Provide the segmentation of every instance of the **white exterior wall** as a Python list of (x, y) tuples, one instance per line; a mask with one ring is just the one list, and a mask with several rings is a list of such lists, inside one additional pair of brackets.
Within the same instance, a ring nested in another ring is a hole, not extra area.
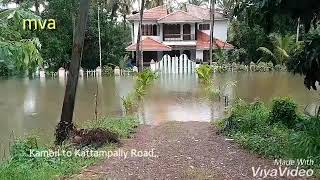
[[(227, 41), (228, 29), (228, 21), (226, 20), (216, 20), (214, 26), (214, 37), (223, 41)], [(201, 32), (204, 32), (209, 35), (210, 35), (210, 30), (206, 30)], [(203, 23), (200, 24), (208, 24), (211, 22), (207, 21)]]
[[(134, 29), (133, 33), (134, 33), (132, 38), (134, 43), (137, 43), (137, 39), (139, 26), (139, 22), (138, 21), (134, 21), (133, 26), (134, 26), (133, 29)], [(163, 26), (161, 25), (159, 25), (160, 33), (159, 31), (160, 35), (158, 36), (142, 36), (142, 40), (148, 37), (150, 37), (158, 41), (162, 42), (163, 36)], [(157, 24), (157, 22), (155, 21), (145, 21), (141, 24)]]

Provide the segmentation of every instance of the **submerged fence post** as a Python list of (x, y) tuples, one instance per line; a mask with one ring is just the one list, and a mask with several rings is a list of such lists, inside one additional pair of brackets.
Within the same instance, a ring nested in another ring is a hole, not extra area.
[(97, 77), (102, 77), (102, 70), (100, 66), (99, 65), (96, 69), (96, 73)]
[(152, 59), (150, 63), (150, 68), (154, 73), (156, 70), (156, 64), (154, 60)]
[(84, 76), (84, 71), (82, 67), (80, 67), (79, 73), (79, 77), (83, 78)]
[(114, 70), (114, 75), (116, 76), (120, 76), (121, 75), (120, 70), (120, 69), (117, 65)]
[(39, 72), (40, 79), (41, 78), (45, 78), (45, 70), (41, 68)]
[(64, 68), (62, 66), (60, 69), (59, 67), (58, 74), (59, 78), (65, 78), (65, 74), (66, 72)]

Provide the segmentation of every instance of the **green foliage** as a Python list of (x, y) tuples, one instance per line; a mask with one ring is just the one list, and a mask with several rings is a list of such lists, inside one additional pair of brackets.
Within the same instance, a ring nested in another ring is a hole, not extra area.
[(297, 105), (292, 99), (292, 98), (287, 97), (283, 97), (281, 98), (277, 98), (273, 99), (272, 106), (272, 108), (270, 116), (271, 123), (276, 123), (280, 122), (287, 126), (289, 128), (293, 128), (296, 124), (297, 115), (296, 113), (297, 109)]
[(102, 71), (102, 75), (105, 76), (110, 76), (114, 75), (114, 71), (112, 67), (108, 66), (103, 66)]
[[(78, 173), (83, 169), (88, 166), (92, 165), (102, 158), (94, 158), (96, 157), (89, 158), (74, 156), (68, 157), (64, 156), (52, 157), (35, 157), (29, 156), (31, 150), (40, 151), (57, 150), (59, 149), (52, 149), (48, 147), (44, 146), (38, 146), (36, 140), (33, 138), (29, 138), (17, 141), (11, 149), (11, 156), (12, 158), (8, 161), (0, 165), (0, 179), (13, 180), (21, 179), (26, 180), (39, 180), (48, 179), (52, 180), (62, 178)], [(84, 127), (91, 128), (105, 128), (110, 130), (116, 133), (121, 137), (125, 138), (130, 137), (130, 134), (134, 132), (139, 122), (134, 118), (128, 117), (122, 118), (104, 118), (97, 121), (91, 121)], [(108, 145), (98, 150), (113, 150), (114, 146)], [(59, 151), (68, 150), (72, 151), (75, 149), (64, 147), (60, 147)]]
[(213, 70), (214, 70), (212, 66), (208, 65), (200, 65), (196, 70), (196, 72), (198, 76), (202, 83), (207, 84), (211, 84), (212, 80), (212, 78)]
[(260, 47), (256, 50), (262, 53), (262, 56), (259, 61), (261, 61), (268, 62), (266, 61), (271, 60), (274, 62), (278, 64), (285, 64), (291, 56), (293, 56), (297, 53), (301, 52), (302, 47), (302, 43), (300, 42), (296, 42), (296, 38), (294, 35), (290, 35), (288, 34), (284, 36), (277, 34), (274, 33), (269, 35), (270, 41), (271, 41), (273, 50), (272, 51), (265, 47)]
[(242, 101), (240, 101), (233, 107), (232, 108), (231, 115), (226, 122), (225, 131), (226, 132), (232, 132), (238, 129), (240, 129), (240, 131), (244, 133), (248, 133), (252, 131), (261, 131), (265, 130), (263, 128), (267, 126), (269, 113), (267, 109), (264, 104), (260, 102), (256, 102), (252, 104), (248, 104)]
[(126, 112), (128, 113), (132, 112), (136, 109), (138, 104), (137, 105), (138, 101), (137, 103), (137, 98), (134, 93), (131, 93), (125, 97), (123, 97), (121, 98), (123, 107), (124, 107)]
[(139, 101), (143, 99), (143, 98), (146, 94), (146, 91), (155, 80), (156, 78), (157, 80), (157, 74), (150, 69), (147, 69), (137, 74), (136, 79), (135, 87), (134, 92), (128, 94), (130, 95), (127, 96), (122, 98), (122, 103), (127, 113), (132, 113), (138, 106)]
[(239, 56), (239, 61), (237, 62), (243, 62), (247, 64), (251, 62), (257, 62), (260, 56), (258, 52), (256, 51), (258, 47), (264, 46), (269, 47), (268, 42), (268, 37), (263, 31), (262, 27), (255, 25), (249, 26), (246, 22), (242, 21), (233, 20), (230, 24), (230, 30), (229, 39), (231, 43), (232, 44), (236, 47), (241, 49)]
[(147, 69), (142, 72), (137, 74), (136, 81), (136, 89), (138, 89), (142, 87), (144, 89), (153, 83), (156, 78), (157, 80), (157, 76), (155, 72), (154, 73), (151, 69)]
[(115, 117), (101, 118), (95, 121), (89, 121), (85, 124), (85, 128), (93, 129), (98, 128), (105, 129), (117, 134), (120, 138), (129, 138), (132, 133), (134, 133), (139, 123), (137, 119), (133, 117), (128, 116), (128, 117), (117, 118)]
[(233, 49), (229, 50), (219, 49), (215, 49), (213, 52), (213, 59), (220, 65), (226, 64), (227, 63), (240, 62), (242, 57), (245, 56), (246, 56), (246, 50), (242, 48), (238, 49)]
[[(57, 23), (57, 29), (53, 31), (39, 31), (37, 34), (40, 39), (43, 46), (41, 52), (45, 60), (45, 63), (51, 71), (56, 71), (61, 67), (68, 68), (71, 58), (72, 49), (73, 25), (77, 19), (78, 11), (76, 7), (78, 2), (73, 0), (71, 1), (56, 0), (49, 3), (45, 10), (40, 14), (43, 19), (55, 18)], [(130, 39), (127, 37), (130, 33), (129, 29), (119, 22), (113, 20), (114, 17), (111, 17), (111, 13), (113, 5), (106, 2), (105, 10), (100, 13), (101, 29), (102, 62), (103, 65), (113, 64), (119, 66), (121, 61), (126, 53), (125, 49), (129, 43)], [(83, 51), (82, 67), (86, 69), (95, 69), (99, 64), (98, 32), (97, 21), (97, 4), (93, 4), (90, 8), (89, 12), (88, 23)], [(118, 8), (118, 5), (114, 6)]]
[(39, 49), (41, 49), (41, 45), (39, 39), (32, 36), (32, 34), (22, 30), (22, 19), (29, 18), (39, 19), (32, 12), (19, 8), (14, 9), (6, 10), (0, 12), (0, 76), (4, 76), (25, 74), (27, 72), (31, 72), (35, 71), (36, 67), (42, 64), (43, 59), (40, 54)]
[(294, 133), (290, 140), (296, 147), (305, 147), (303, 148), (297, 148), (292, 152), (294, 156), (299, 156), (302, 158), (307, 158), (311, 156), (314, 157), (320, 158), (319, 151), (320, 153), (320, 134), (319, 130), (320, 124), (320, 118), (318, 117), (312, 117), (310, 118), (305, 118), (303, 122), (303, 126), (300, 130), (300, 131)]
[(303, 74), (305, 77), (304, 83), (307, 88), (311, 90), (311, 86), (314, 90), (317, 90), (316, 83), (320, 81), (320, 27), (313, 29), (308, 33), (305, 36), (304, 40), (305, 44), (303, 47), (302, 52), (298, 52), (291, 58), (290, 59), (287, 64), (288, 70), (295, 73)]
[(230, 116), (227, 118), (214, 123), (216, 125), (220, 128), (223, 133), (233, 138), (244, 147), (252, 151), (268, 157), (294, 159), (311, 159), (315, 161), (315, 166), (311, 167), (315, 170), (319, 171), (318, 163), (320, 163), (320, 134), (319, 130), (320, 126), (320, 117), (310, 117), (296, 114), (296, 105), (290, 98), (284, 97), (286, 98), (278, 98), (274, 100), (271, 109), (267, 107), (262, 103), (258, 101), (250, 104), (243, 101), (237, 101), (232, 108)]

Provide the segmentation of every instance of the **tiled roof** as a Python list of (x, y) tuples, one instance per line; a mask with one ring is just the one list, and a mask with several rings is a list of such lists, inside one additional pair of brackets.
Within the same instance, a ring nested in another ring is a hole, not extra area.
[[(145, 10), (143, 14), (143, 20), (158, 20), (158, 19), (163, 17), (167, 15), (168, 13), (167, 8), (164, 6), (160, 6), (147, 10)], [(140, 13), (137, 13), (137, 14), (129, 16), (128, 19), (129, 20), (139, 20), (140, 18)]]
[[(164, 44), (153, 39), (149, 37), (148, 37), (141, 41), (142, 51), (171, 51), (172, 49), (171, 47)], [(138, 44), (133, 44), (126, 48), (127, 51), (136, 51), (136, 45)]]
[[(186, 7), (186, 9), (188, 13), (193, 15), (194, 16), (195, 16), (204, 20), (210, 20), (210, 9), (208, 8), (206, 8), (190, 4), (187, 4)], [(216, 12), (215, 13), (215, 20), (221, 20), (226, 19), (222, 13)]]
[(158, 18), (158, 23), (170, 23), (187, 22), (202, 22), (202, 19), (201, 19), (190, 14), (184, 11), (178, 10), (180, 11), (177, 11), (167, 15), (166, 16), (159, 19)]
[[(204, 32), (198, 31), (197, 34), (197, 40), (196, 49), (205, 50), (210, 49), (210, 36)], [(226, 42), (222, 41), (218, 39), (215, 39), (214, 43), (213, 41), (213, 47), (215, 48), (230, 49), (234, 48), (232, 47), (234, 46)]]

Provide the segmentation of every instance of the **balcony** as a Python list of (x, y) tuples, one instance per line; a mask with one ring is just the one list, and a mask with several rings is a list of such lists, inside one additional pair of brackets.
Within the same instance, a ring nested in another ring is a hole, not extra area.
[(164, 34), (163, 39), (164, 37), (164, 41), (195, 41), (195, 34)]

